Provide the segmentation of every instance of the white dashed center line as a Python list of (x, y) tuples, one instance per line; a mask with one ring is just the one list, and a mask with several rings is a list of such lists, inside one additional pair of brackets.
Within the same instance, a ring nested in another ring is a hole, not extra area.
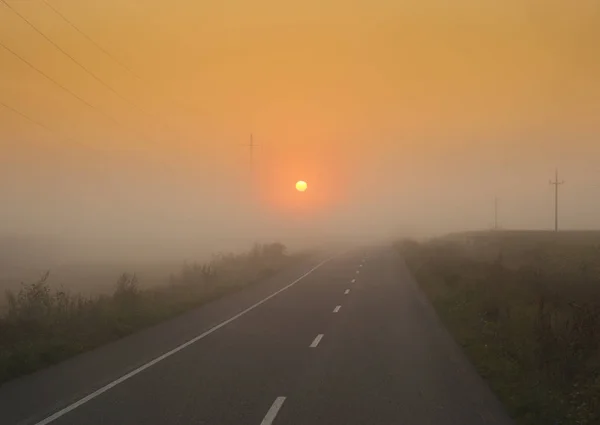
[(350, 289), (346, 289), (344, 293), (346, 295), (348, 295), (350, 291)]
[(341, 308), (341, 305), (339, 305), (335, 307), (333, 311), (333, 313), (338, 313)]
[(355, 283), (356, 281), (356, 279), (352, 279), (352, 281), (350, 282)]
[(363, 267), (363, 264), (360, 264), (359, 267)]
[(358, 270), (357, 269), (356, 274), (359, 274), (361, 272)]
[(311, 348), (316, 348), (320, 342), (324, 335), (323, 334), (319, 334), (314, 340), (311, 344), (310, 347)]
[(286, 397), (277, 397), (261, 423), (261, 425), (271, 425), (286, 399)]

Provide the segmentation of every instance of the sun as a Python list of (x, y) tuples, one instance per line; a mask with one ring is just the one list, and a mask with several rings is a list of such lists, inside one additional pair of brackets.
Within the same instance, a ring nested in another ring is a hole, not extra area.
[(307, 190), (307, 183), (304, 181), (301, 180), (296, 183), (296, 189), (301, 192), (303, 192)]

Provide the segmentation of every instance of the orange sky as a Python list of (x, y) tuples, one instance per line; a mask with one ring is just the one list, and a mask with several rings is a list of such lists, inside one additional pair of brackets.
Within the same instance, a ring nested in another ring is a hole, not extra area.
[[(61, 20), (42, 0), (7, 0), (11, 6), (118, 93), (114, 94), (83, 71), (0, 3), (0, 41), (91, 105), (87, 106), (52, 84), (0, 47), (0, 100), (52, 130), (41, 129), (0, 105), (0, 192), (7, 204), (0, 231), (37, 229), (63, 232), (76, 222), (79, 230), (138, 227), (144, 232), (165, 219), (183, 233), (188, 224), (202, 226), (199, 216), (215, 222), (250, 192), (268, 215), (285, 221), (308, 213), (341, 222), (344, 211), (366, 220), (376, 211), (390, 227), (426, 217), (438, 225), (440, 219), (430, 216), (436, 205), (447, 205), (449, 227), (472, 223), (487, 225), (487, 207), (465, 212), (465, 204), (487, 201), (495, 192), (510, 200), (514, 215), (506, 217), (515, 226), (536, 226), (538, 217), (525, 211), (545, 211), (548, 173), (558, 166), (580, 185), (572, 191), (573, 213), (565, 219), (573, 226), (600, 226), (600, 219), (585, 218), (600, 212), (600, 205), (588, 203), (600, 181), (596, 164), (600, 149), (600, 7), (596, 0), (506, 0), (420, 1), (372, 0), (367, 2), (244, 0), (219, 1), (47, 0), (88, 35), (141, 78), (137, 79)], [(254, 132), (257, 144), (254, 182), (248, 182), (248, 133)], [(311, 188), (300, 201), (292, 187), (297, 179), (307, 179)], [(77, 220), (67, 219), (57, 203), (70, 206)], [(448, 195), (446, 185), (463, 189)], [(408, 200), (397, 205), (394, 196)], [(119, 204), (124, 217), (113, 210)]]

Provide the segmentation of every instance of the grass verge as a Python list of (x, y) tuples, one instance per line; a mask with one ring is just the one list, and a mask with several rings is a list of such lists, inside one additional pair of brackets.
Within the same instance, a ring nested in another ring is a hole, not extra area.
[(135, 274), (123, 274), (117, 282), (112, 295), (88, 298), (62, 291), (52, 290), (48, 283), (49, 272), (34, 284), (23, 284), (18, 293), (7, 292), (8, 310), (0, 319), (0, 384), (21, 375), (35, 371), (172, 317), (229, 293), (265, 279), (292, 262), (294, 257), (287, 255), (283, 244), (275, 243), (256, 246), (245, 254), (218, 254), (209, 263), (185, 265), (179, 274), (171, 276), (170, 281), (163, 286), (150, 289), (142, 289)]
[[(531, 261), (521, 261), (517, 267), (508, 266), (505, 262), (501, 250), (493, 261), (483, 261), (458, 241), (438, 240), (425, 243), (406, 241), (397, 244), (414, 276), (432, 303), (439, 316), (481, 375), (486, 380), (517, 423), (524, 425), (562, 425), (566, 424), (589, 425), (600, 423), (600, 281), (597, 274), (589, 272), (598, 265), (580, 261), (582, 257), (572, 256), (570, 262), (563, 261), (558, 270), (547, 246), (539, 245), (529, 249)], [(511, 246), (511, 254), (517, 252), (519, 247)]]

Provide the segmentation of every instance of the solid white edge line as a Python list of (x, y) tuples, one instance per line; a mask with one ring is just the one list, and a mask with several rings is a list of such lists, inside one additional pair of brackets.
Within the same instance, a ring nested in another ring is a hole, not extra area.
[(312, 343), (311, 342), (310, 348), (316, 348), (320, 342), (324, 335), (323, 334), (319, 334), (319, 336), (318, 334)]
[(47, 425), (111, 389), (163, 360), (186, 348), (246, 314), (282, 292), (288, 289), (312, 273), (326, 263), (337, 256), (333, 256), (320, 263), (299, 278), (237, 314), (184, 343), (128, 373), (62, 409), (57, 412), (34, 424), (35, 425)]
[(341, 307), (341, 305), (339, 305), (335, 307), (333, 311), (333, 313), (338, 313), (340, 311)]
[(349, 294), (350, 290), (348, 289), (346, 289), (344, 293), (345, 295)]
[(277, 397), (276, 399), (268, 411), (261, 423), (261, 425), (271, 425), (286, 399), (286, 397)]

